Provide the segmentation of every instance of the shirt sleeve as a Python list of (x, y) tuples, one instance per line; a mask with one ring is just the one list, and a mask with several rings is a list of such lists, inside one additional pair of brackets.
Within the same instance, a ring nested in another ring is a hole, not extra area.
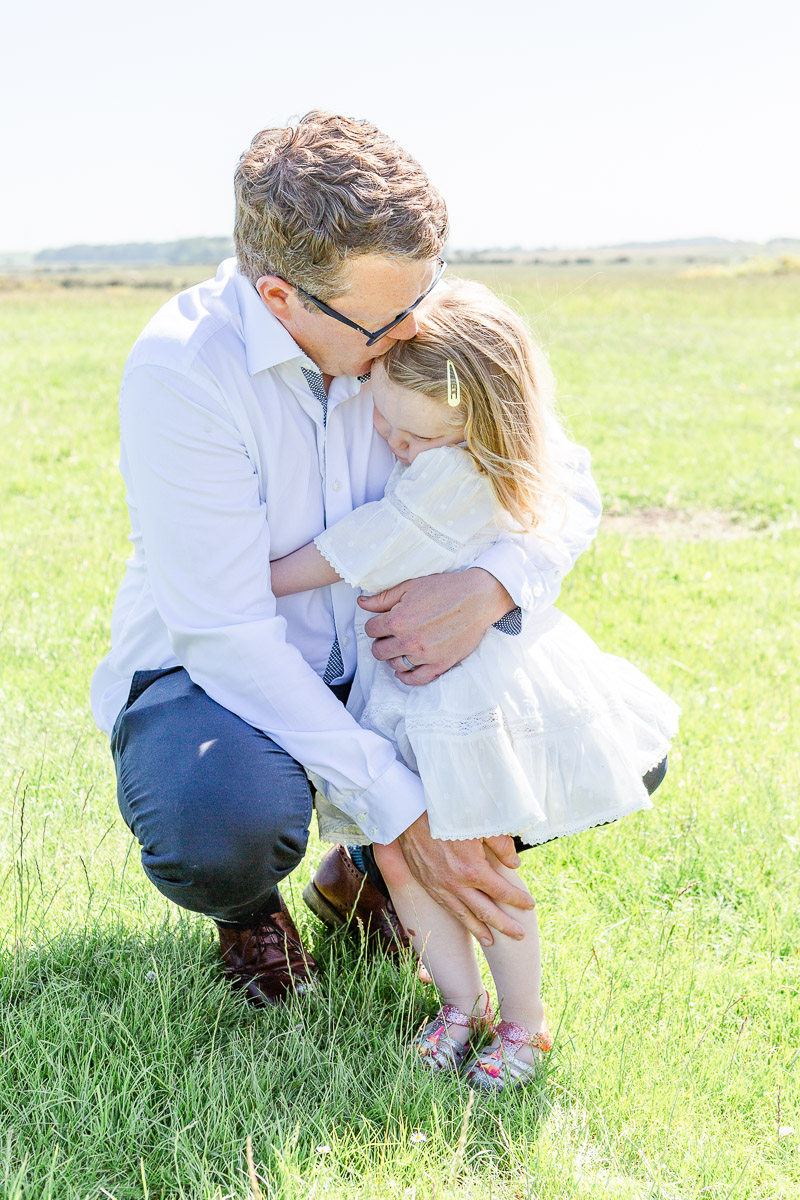
[(357, 508), (314, 539), (316, 546), (344, 580), (373, 594), (405, 581), (449, 569), (466, 543), (482, 528), (492, 523), (495, 507), (490, 485), (465, 451), (455, 447), (439, 447), (420, 454), (406, 470), (390, 478), (384, 498)]
[(557, 600), (563, 580), (584, 550), (590, 545), (598, 530), (602, 509), (601, 497), (591, 474), (591, 459), (587, 450), (570, 441), (553, 417), (547, 433), (553, 441), (558, 465), (557, 474), (560, 494), (556, 498), (544, 523), (530, 534), (503, 532), (494, 544), (477, 557), (473, 565), (488, 571), (504, 586), (517, 606), (527, 613), (543, 610)]
[(398, 761), (389, 742), (361, 728), (287, 639), (285, 619), (278, 615), (269, 583), (269, 523), (253, 464), (223, 398), (212, 386), (159, 366), (137, 366), (125, 375), (120, 402), (121, 436), (131, 501), (138, 513), (152, 594), (176, 656), (192, 678), (213, 699), (266, 734), (304, 766), (352, 798), (350, 815), (372, 841), (389, 842), (405, 830), (426, 808), (419, 778)]

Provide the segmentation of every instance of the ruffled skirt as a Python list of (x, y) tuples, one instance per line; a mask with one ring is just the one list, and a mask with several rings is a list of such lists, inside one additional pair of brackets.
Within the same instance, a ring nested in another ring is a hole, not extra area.
[[(603, 652), (576, 623), (556, 609), (529, 617), (517, 637), (491, 629), (474, 653), (429, 685), (411, 688), (398, 681), (391, 669), (373, 658), (362, 614), (358, 625), (358, 668), (348, 707), (361, 725), (392, 741), (399, 758), (420, 775), (424, 787), (432, 836), (447, 841), (514, 833), (530, 846), (615, 820), (628, 813), (652, 806), (641, 777), (664, 759), (677, 728), (679, 709), (672, 700), (627, 660)], [(363, 844), (368, 839), (337, 806), (334, 791), (318, 799), (319, 834), (326, 840)]]

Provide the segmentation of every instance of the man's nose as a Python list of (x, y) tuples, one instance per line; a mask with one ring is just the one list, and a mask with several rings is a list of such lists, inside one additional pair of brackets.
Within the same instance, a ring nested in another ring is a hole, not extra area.
[(400, 323), (391, 330), (391, 337), (400, 340), (411, 340), (417, 333), (419, 329), (416, 312), (412, 312)]

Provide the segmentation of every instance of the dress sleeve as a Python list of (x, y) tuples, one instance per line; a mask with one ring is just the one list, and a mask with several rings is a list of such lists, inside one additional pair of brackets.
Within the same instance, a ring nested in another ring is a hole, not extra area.
[(467, 541), (494, 518), (495, 504), (489, 481), (480, 474), (468, 453), (456, 447), (439, 447), (420, 454), (406, 470), (395, 469), (382, 499), (360, 507), (315, 538), (315, 545), (343, 579), (371, 594), (392, 587), (405, 580), (448, 570)]

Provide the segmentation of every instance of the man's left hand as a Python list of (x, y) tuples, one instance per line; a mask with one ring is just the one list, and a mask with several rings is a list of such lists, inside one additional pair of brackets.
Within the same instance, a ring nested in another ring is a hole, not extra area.
[[(389, 662), (401, 681), (411, 686), (427, 684), (462, 660), (476, 648), (491, 625), (514, 608), (514, 602), (496, 578), (477, 566), (461, 572), (438, 574), (404, 582), (388, 590), (370, 597), (360, 597), (358, 603), (364, 610), (377, 614), (366, 622), (365, 631), (373, 640), (372, 653), (377, 660)], [(412, 671), (403, 660), (403, 655), (415, 667)]]

